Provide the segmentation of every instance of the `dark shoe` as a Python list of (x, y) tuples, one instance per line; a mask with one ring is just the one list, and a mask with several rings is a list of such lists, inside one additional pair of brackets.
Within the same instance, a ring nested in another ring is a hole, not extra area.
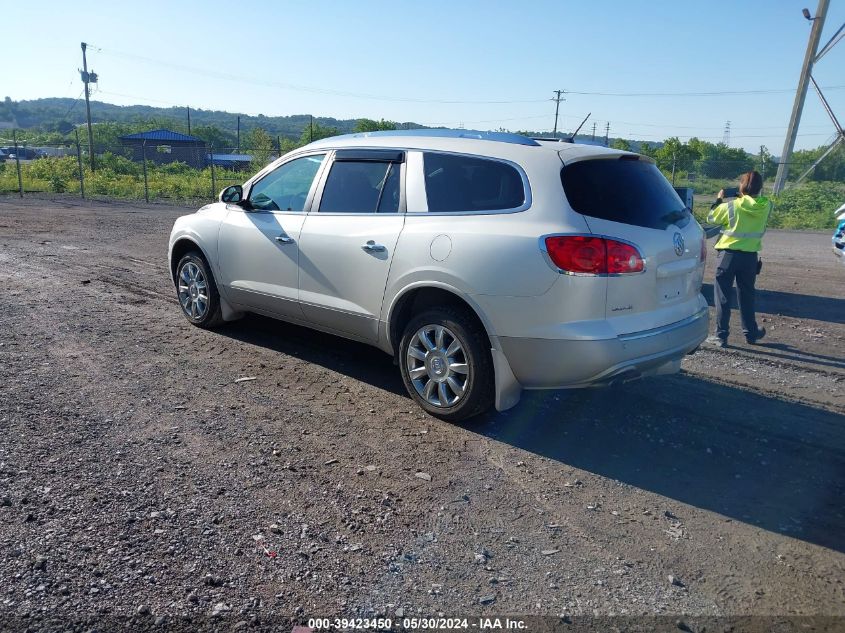
[(728, 348), (727, 340), (720, 337), (716, 335), (710, 335), (704, 342), (709, 345), (714, 346), (721, 348)]
[(756, 335), (746, 335), (746, 339), (747, 343), (753, 345), (755, 344), (765, 337), (766, 333), (766, 329), (764, 328), (758, 328)]

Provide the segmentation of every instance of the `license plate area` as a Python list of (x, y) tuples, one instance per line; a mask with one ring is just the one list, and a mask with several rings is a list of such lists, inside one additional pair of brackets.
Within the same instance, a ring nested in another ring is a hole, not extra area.
[(661, 303), (670, 303), (678, 300), (684, 298), (687, 285), (687, 275), (679, 275), (666, 278), (659, 279), (657, 284), (658, 298)]

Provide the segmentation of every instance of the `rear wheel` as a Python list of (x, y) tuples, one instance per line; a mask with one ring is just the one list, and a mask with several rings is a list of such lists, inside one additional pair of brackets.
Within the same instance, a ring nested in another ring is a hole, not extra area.
[(177, 266), (176, 282), (178, 299), (184, 315), (194, 325), (204, 328), (211, 328), (223, 323), (219, 294), (209, 266), (202, 255), (196, 251), (191, 251), (183, 256)]
[(464, 310), (452, 307), (441, 307), (428, 310), (411, 319), (404, 331), (400, 344), (399, 362), (403, 380), (410, 395), (425, 411), (444, 420), (460, 421), (490, 410), (494, 400), (494, 378), (488, 338), (475, 319)]

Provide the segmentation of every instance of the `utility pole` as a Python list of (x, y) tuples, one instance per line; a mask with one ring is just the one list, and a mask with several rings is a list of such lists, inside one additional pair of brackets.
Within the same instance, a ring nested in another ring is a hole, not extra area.
[(192, 134), (191, 133), (191, 124), (190, 111), (190, 107), (188, 106), (186, 107), (187, 111), (187, 123), (188, 135)]
[(595, 136), (597, 123), (595, 121), (592, 126), (592, 141), (595, 141)]
[(89, 95), (89, 82), (97, 83), (97, 76), (94, 72), (89, 73), (87, 67), (87, 59), (86, 54), (87, 44), (83, 41), (81, 45), (83, 60), (83, 69), (81, 72), (81, 77), (84, 84), (84, 90), (86, 105), (87, 121), (88, 139), (90, 163), (92, 172), (94, 171), (95, 167), (92, 126), (91, 119)]
[(20, 198), (24, 198), (24, 192), (23, 188), (21, 171), (20, 162), (20, 154), (17, 141), (16, 129), (13, 128), (13, 138), (15, 153), (15, 158), (17, 175), (19, 192)]
[(84, 179), (81, 155), (80, 142), (78, 130), (78, 126), (75, 130), (76, 140), (77, 160), (78, 170), (78, 174), (80, 186), (80, 192), (83, 199), (85, 198)]
[(240, 154), (240, 117), (238, 114), (237, 119), (237, 154)]
[(313, 115), (309, 115), (309, 142), (313, 142)]
[(609, 134), (610, 124), (611, 123), (607, 122), (606, 125), (605, 146), (608, 146), (609, 142)]
[(560, 100), (566, 100), (561, 98), (561, 94), (564, 92), (561, 90), (557, 90), (553, 91), (557, 96), (553, 99), (556, 104), (554, 130), (553, 135), (556, 139), (557, 135), (558, 117)]
[(805, 18), (812, 21), (812, 27), (799, 80), (785, 141), (773, 187), (773, 193), (778, 194), (783, 190), (789, 170), (789, 163), (793, 150), (808, 88), (813, 65), (817, 58), (816, 53), (827, 12), (829, 0), (819, 0), (815, 18), (811, 18), (805, 8)]

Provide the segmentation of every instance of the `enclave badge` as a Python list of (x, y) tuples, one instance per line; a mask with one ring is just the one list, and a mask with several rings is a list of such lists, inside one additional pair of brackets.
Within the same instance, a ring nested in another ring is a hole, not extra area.
[(682, 256), (685, 250), (685, 245), (683, 237), (681, 234), (676, 232), (673, 239), (674, 245), (674, 249), (677, 256)]

